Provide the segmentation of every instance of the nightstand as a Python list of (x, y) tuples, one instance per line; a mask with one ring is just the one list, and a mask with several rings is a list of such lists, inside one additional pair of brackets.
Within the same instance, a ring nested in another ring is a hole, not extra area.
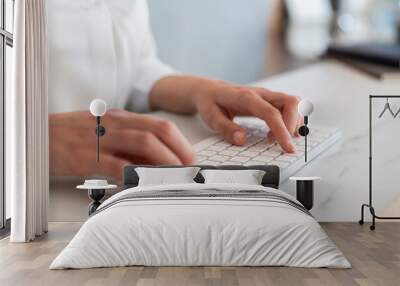
[(97, 209), (101, 204), (101, 199), (103, 199), (105, 195), (106, 190), (108, 189), (112, 189), (117, 188), (117, 186), (108, 184), (107, 180), (85, 180), (84, 184), (82, 185), (77, 186), (77, 189), (83, 189), (87, 190), (89, 198), (93, 201), (89, 204), (88, 209), (89, 216), (97, 210)]
[(293, 181), (296, 181), (296, 199), (303, 204), (303, 205), (307, 210), (311, 210), (313, 206), (314, 196), (314, 181), (322, 179), (319, 177), (290, 177), (289, 179)]

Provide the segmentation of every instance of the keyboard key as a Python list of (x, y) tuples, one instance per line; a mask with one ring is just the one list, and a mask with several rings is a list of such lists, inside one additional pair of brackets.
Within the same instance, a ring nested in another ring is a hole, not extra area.
[(247, 149), (249, 151), (256, 152), (260, 153), (258, 152), (263, 152), (269, 148), (266, 146), (260, 146), (254, 145)]
[(261, 154), (267, 156), (272, 157), (276, 157), (282, 154), (282, 152), (280, 152), (272, 150), (268, 150), (264, 152)]
[(296, 146), (297, 151), (300, 151), (304, 152), (305, 150), (305, 146)]
[(232, 157), (230, 160), (230, 161), (235, 162), (239, 162), (243, 163), (249, 161), (250, 159), (249, 157), (239, 156), (235, 156), (237, 157)]
[(223, 140), (221, 136), (217, 135), (208, 138), (196, 144), (195, 143), (194, 149), (197, 153), (198, 152), (212, 145), (222, 141)]
[(293, 162), (297, 160), (297, 157), (290, 156), (284, 155), (280, 156), (279, 156), (275, 158), (275, 160), (287, 162)]
[(211, 160), (219, 162), (224, 162), (230, 159), (232, 157), (220, 155), (216, 155), (209, 158), (211, 159)]
[(227, 149), (223, 151), (218, 154), (228, 156), (234, 156), (238, 154), (239, 152), (240, 151), (229, 150), (231, 149)]
[(203, 150), (203, 151), (198, 152), (198, 155), (203, 156), (208, 156), (206, 157), (212, 156), (218, 154), (214, 151)]
[(256, 146), (265, 146), (270, 147), (276, 144), (277, 143), (272, 142), (268, 142), (266, 138), (266, 137), (263, 138), (265, 139), (256, 144)]
[(213, 145), (211, 146), (210, 146), (205, 150), (214, 151), (218, 152), (223, 150), (227, 148), (225, 146), (217, 145)]
[[(309, 147), (313, 147), (319, 144), (318, 143), (318, 142), (314, 140), (309, 140), (308, 139), (307, 144)], [(305, 141), (304, 142), (300, 142), (299, 141), (298, 146), (305, 146)]]
[(229, 150), (238, 151), (243, 151), (247, 149), (249, 147), (241, 146), (233, 146), (229, 147)]
[(238, 155), (240, 156), (253, 157), (257, 156), (259, 152), (254, 152), (247, 150), (242, 152)]
[(264, 164), (270, 162), (274, 160), (274, 157), (273, 157), (262, 155), (258, 156), (257, 156), (252, 159), (254, 160), (264, 162)]
[(249, 147), (258, 143), (262, 140), (263, 140), (263, 138), (257, 137), (251, 137), (246, 139), (246, 143), (242, 146), (246, 146)]
[(297, 149), (295, 153), (286, 153), (285, 156), (295, 157), (299, 157), (303, 155), (305, 153), (302, 151), (298, 150)]
[(207, 159), (207, 157), (203, 156), (197, 156), (197, 162), (199, 162), (203, 161)]
[(267, 150), (269, 151), (274, 151), (279, 153), (283, 153), (284, 151), (279, 145), (276, 145), (272, 146), (272, 147)]
[(214, 145), (217, 146), (222, 146), (226, 148), (227, 148), (233, 145), (225, 141), (221, 141), (223, 142), (220, 142)]

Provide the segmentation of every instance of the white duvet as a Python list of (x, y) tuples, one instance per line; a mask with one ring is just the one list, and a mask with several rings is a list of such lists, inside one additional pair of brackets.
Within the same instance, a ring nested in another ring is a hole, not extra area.
[(155, 266), (246, 266), (280, 266), (349, 268), (350, 264), (313, 217), (293, 206), (279, 201), (241, 197), (190, 197), (154, 198), (134, 200), (121, 200), (121, 198), (140, 192), (177, 190), (205, 192), (209, 189), (220, 191), (258, 190), (264, 191), (284, 197), (298, 203), (293, 197), (279, 190), (260, 186), (221, 184), (180, 184), (176, 185), (137, 187), (125, 190), (111, 197), (101, 205), (98, 212), (87, 220), (69, 244), (51, 264), (50, 269), (105, 267), (136, 265)]

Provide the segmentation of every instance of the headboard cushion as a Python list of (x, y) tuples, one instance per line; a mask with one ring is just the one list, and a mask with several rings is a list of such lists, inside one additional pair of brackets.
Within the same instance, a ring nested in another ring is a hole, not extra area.
[[(229, 165), (221, 166), (199, 165), (193, 165), (202, 169), (200, 170), (209, 169), (232, 170), (262, 170), (266, 172), (262, 180), (262, 186), (270, 187), (278, 189), (279, 185), (280, 178), (279, 167), (274, 165), (263, 165), (245, 166)], [(123, 178), (124, 189), (138, 186), (139, 179), (138, 175), (134, 169), (138, 167), (157, 168), (171, 168), (188, 167), (186, 166), (179, 166), (165, 165), (161, 166), (143, 165), (129, 165), (124, 167), (124, 171)], [(194, 179), (198, 183), (204, 183), (204, 178), (199, 172)]]

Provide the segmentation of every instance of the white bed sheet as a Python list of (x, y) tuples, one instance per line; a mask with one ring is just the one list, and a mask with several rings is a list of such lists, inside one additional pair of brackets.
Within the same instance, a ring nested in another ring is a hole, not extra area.
[(201, 190), (213, 188), (220, 190), (263, 190), (287, 197), (294, 201), (293, 197), (279, 190), (261, 186), (221, 184), (193, 184), (136, 187), (122, 191), (105, 201), (99, 208), (106, 208), (87, 220), (69, 244), (51, 264), (50, 269), (108, 267), (135, 265), (156, 266), (278, 266), (350, 268), (350, 264), (313, 217), (289, 205), (260, 199), (214, 198), (156, 199), (125, 201), (112, 205), (115, 200), (134, 192), (173, 190)]

